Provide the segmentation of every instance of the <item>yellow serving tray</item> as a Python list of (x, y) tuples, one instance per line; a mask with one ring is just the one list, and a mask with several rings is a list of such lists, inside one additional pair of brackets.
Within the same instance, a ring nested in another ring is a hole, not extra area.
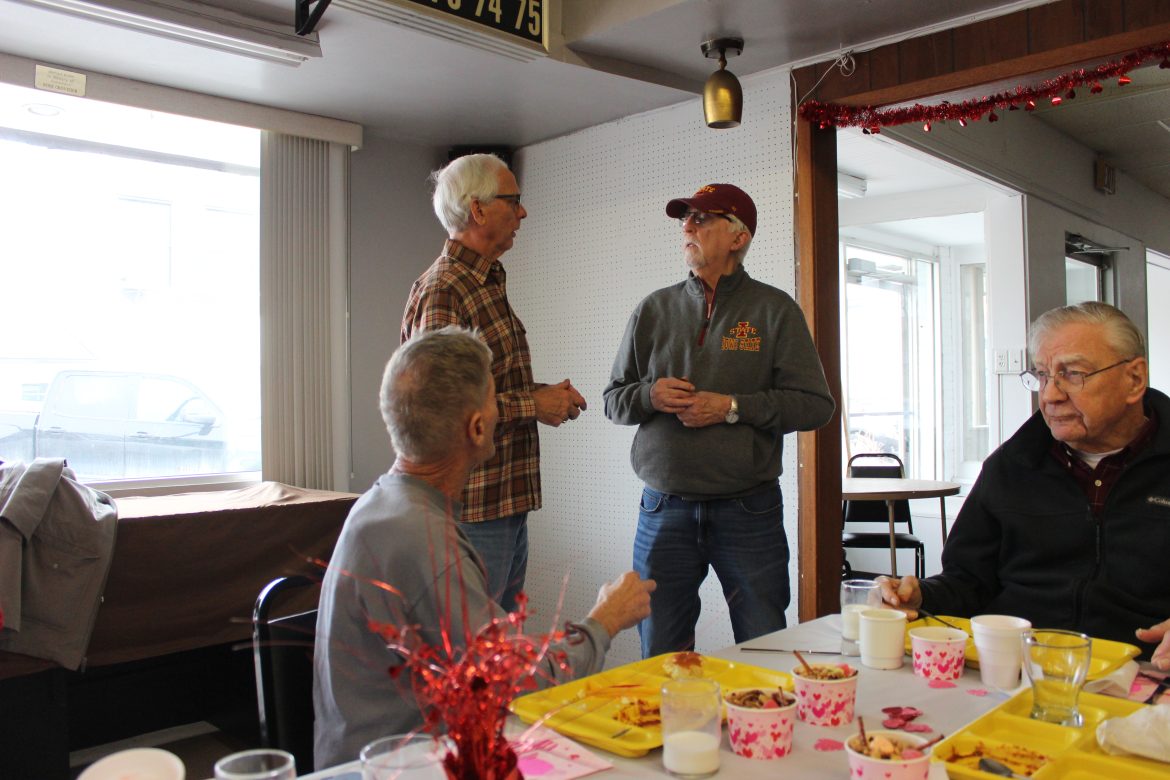
[(932, 749), (932, 761), (944, 763), (950, 780), (993, 780), (999, 776), (973, 768), (946, 762), (956, 752), (969, 754), (975, 742), (1021, 746), (1048, 756), (1049, 760), (1030, 776), (1036, 780), (1084, 780), (1106, 778), (1121, 780), (1167, 780), (1170, 776), (1170, 764), (1132, 756), (1114, 756), (1104, 753), (1097, 744), (1095, 735), (1098, 724), (1107, 719), (1127, 716), (1147, 705), (1123, 699), (1088, 693), (1081, 693), (1079, 705), (1084, 721), (1083, 727), (1066, 727), (1034, 720), (1029, 717), (1032, 705), (1032, 692), (1024, 690), (939, 743)]
[[(524, 696), (511, 702), (511, 710), (527, 724), (542, 720), (543, 725), (584, 744), (626, 757), (641, 756), (662, 745), (661, 727), (633, 727), (615, 719), (623, 698), (644, 700), (655, 705), (660, 704), (660, 687), (670, 678), (663, 666), (664, 660), (674, 655), (670, 653), (608, 670), (594, 675)], [(724, 690), (746, 687), (781, 687), (792, 692), (793, 682), (790, 674), (703, 655), (703, 677), (717, 681)]]
[[(1109, 675), (1127, 662), (1140, 654), (1140, 648), (1130, 644), (1094, 638), (1092, 642), (1091, 658), (1088, 679), (1093, 680)], [(905, 641), (906, 653), (911, 651), (910, 629), (925, 626), (940, 626), (939, 620), (945, 621), (969, 634), (965, 653), (966, 665), (975, 668), (979, 667), (977, 651), (975, 647), (969, 619), (942, 615), (936, 618), (922, 618), (908, 623)]]

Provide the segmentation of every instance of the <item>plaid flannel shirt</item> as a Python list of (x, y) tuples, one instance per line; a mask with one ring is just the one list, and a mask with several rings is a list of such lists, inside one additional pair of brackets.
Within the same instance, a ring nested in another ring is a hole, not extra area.
[(453, 325), (478, 329), (493, 354), (491, 368), (496, 385), (499, 420), (494, 437), (496, 450), (493, 457), (472, 471), (463, 496), (464, 508), (462, 522), (481, 522), (541, 508), (539, 448), (531, 359), (524, 327), (507, 300), (505, 271), (500, 261), (490, 261), (450, 238), (445, 243), (441, 256), (413, 283), (402, 321), (401, 341), (406, 341), (413, 332)]

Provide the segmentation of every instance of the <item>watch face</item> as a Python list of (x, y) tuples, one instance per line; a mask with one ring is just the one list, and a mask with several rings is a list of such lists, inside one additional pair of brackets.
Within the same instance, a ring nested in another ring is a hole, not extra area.
[(733, 424), (737, 422), (739, 418), (738, 412), (735, 410), (730, 410), (725, 417), (726, 423)]

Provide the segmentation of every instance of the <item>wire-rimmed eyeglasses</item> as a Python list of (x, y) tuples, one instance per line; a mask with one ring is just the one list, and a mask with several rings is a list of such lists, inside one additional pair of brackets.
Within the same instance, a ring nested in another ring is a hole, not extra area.
[(1074, 393), (1083, 389), (1085, 381), (1091, 377), (1137, 359), (1136, 357), (1131, 357), (1102, 368), (1090, 372), (1078, 371), (1059, 371), (1052, 374), (1043, 371), (1029, 370), (1020, 373), (1019, 376), (1024, 386), (1031, 391), (1040, 393), (1050, 380), (1055, 380), (1057, 389), (1067, 393)]
[(722, 219), (730, 221), (730, 219), (727, 215), (693, 210), (689, 210), (677, 218), (680, 224), (685, 227), (688, 220), (692, 221), (696, 226), (700, 226), (716, 218)]

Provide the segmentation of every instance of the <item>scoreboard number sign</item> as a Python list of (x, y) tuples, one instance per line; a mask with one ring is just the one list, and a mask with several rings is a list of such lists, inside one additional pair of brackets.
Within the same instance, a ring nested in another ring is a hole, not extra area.
[(545, 9), (543, 0), (405, 0), (410, 4), (452, 16), (474, 25), (478, 25), (539, 46), (544, 49)]

